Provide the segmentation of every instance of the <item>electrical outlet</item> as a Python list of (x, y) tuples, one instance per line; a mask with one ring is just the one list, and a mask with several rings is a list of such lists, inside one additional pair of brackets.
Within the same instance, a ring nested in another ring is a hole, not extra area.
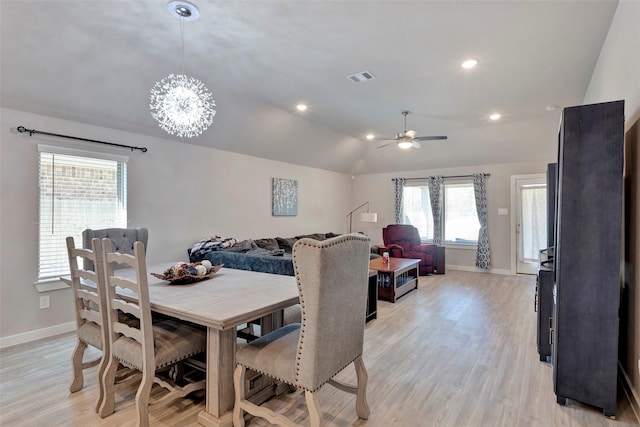
[(50, 296), (48, 295), (43, 295), (45, 296), (40, 296), (40, 309), (48, 309), (50, 306)]

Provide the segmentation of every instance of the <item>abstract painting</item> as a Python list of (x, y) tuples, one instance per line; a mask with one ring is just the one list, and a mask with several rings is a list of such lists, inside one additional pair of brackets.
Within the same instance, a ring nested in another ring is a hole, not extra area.
[(273, 178), (272, 201), (272, 216), (297, 216), (298, 192), (298, 184), (297, 180), (277, 178)]

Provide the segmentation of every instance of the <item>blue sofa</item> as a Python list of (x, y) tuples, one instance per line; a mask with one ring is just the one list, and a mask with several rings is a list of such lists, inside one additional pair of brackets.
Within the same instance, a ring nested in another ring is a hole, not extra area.
[[(323, 240), (339, 235), (335, 233), (315, 233), (287, 238), (276, 237), (241, 241), (230, 247), (218, 250), (194, 251), (188, 249), (190, 262), (197, 262), (207, 259), (214, 265), (224, 264), (226, 268), (238, 269), (293, 276), (294, 272), (292, 257), (292, 248), (297, 240), (306, 237), (318, 240)], [(372, 253), (372, 257), (380, 256)]]
[(207, 259), (214, 265), (224, 264), (226, 268), (238, 269), (293, 276), (294, 274), (292, 256), (292, 248), (297, 240), (306, 237), (312, 238), (316, 240), (323, 240), (339, 235), (334, 233), (315, 233), (286, 238), (279, 237), (248, 240), (238, 242), (230, 247), (217, 250), (206, 250), (192, 251), (191, 247), (188, 251), (190, 262), (197, 262)]

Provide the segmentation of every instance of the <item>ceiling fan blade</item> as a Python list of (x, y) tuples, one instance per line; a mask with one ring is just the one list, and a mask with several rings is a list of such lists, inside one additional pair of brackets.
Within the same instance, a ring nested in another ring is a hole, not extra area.
[(441, 140), (445, 140), (449, 138), (446, 136), (424, 136), (422, 137), (417, 137), (412, 140), (417, 141), (422, 141)]
[(391, 140), (393, 141), (379, 146), (376, 148), (382, 148), (396, 143), (395, 140)]
[(412, 148), (422, 148), (422, 144), (414, 139), (413, 142)]

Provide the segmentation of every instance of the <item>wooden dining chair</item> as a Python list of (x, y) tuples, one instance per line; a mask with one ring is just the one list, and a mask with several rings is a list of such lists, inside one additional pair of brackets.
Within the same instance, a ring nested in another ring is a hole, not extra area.
[[(135, 242), (133, 255), (112, 252), (110, 239), (102, 239), (103, 266), (106, 282), (106, 295), (108, 311), (110, 347), (107, 366), (102, 378), (105, 394), (99, 413), (101, 417), (106, 417), (115, 411), (114, 385), (116, 369), (119, 363), (142, 372), (142, 378), (136, 396), (137, 426), (149, 426), (148, 412), (150, 407), (171, 402), (192, 392), (205, 388), (205, 379), (179, 385), (170, 374), (170, 369), (182, 361), (206, 350), (206, 333), (193, 325), (171, 317), (152, 324), (152, 319), (144, 247), (143, 242)], [(113, 263), (126, 264), (135, 271), (135, 278), (129, 279), (119, 276), (123, 270), (114, 270)], [(132, 327), (128, 324), (120, 321), (119, 310), (139, 319), (139, 328)], [(154, 401), (150, 401), (150, 393), (154, 383), (166, 389), (166, 393)], [(127, 292), (128, 298), (121, 295), (123, 289)], [(122, 288), (116, 293), (116, 287)]]
[[(279, 412), (254, 404), (245, 398), (245, 377), (247, 369), (255, 370), (292, 386), (305, 395), (311, 427), (321, 426), (322, 417), (318, 404), (316, 393), (326, 382), (339, 389), (356, 395), (356, 412), (359, 418), (367, 419), (370, 413), (366, 398), (367, 373), (362, 357), (363, 349), (370, 243), (369, 237), (351, 234), (320, 241), (305, 238), (297, 241), (293, 249), (293, 260), (302, 311), (302, 323), (287, 325), (238, 348), (236, 355), (237, 365), (234, 372), (235, 402), (233, 414), (233, 426), (240, 427), (245, 425), (244, 412), (282, 426), (298, 426), (283, 413), (292, 407), (296, 400)], [(332, 378), (352, 362), (355, 366), (357, 385), (347, 385)]]
[[(72, 379), (69, 389), (73, 393), (82, 389), (84, 383), (83, 370), (100, 364), (98, 372), (99, 395), (96, 406), (96, 411), (98, 411), (104, 396), (104, 392), (100, 379), (106, 367), (105, 359), (103, 355), (109, 353), (109, 342), (107, 333), (108, 323), (108, 317), (106, 307), (106, 292), (102, 264), (102, 249), (100, 239), (92, 239), (90, 243), (91, 249), (75, 248), (74, 237), (67, 237), (66, 242), (70, 271), (70, 280), (74, 300), (76, 321), (77, 341), (72, 354)], [(103, 351), (101, 356), (88, 362), (83, 362), (85, 350), (89, 345)], [(96, 271), (88, 270), (79, 267), (78, 258), (89, 261), (97, 266)], [(96, 286), (88, 286), (84, 280), (92, 282)]]

